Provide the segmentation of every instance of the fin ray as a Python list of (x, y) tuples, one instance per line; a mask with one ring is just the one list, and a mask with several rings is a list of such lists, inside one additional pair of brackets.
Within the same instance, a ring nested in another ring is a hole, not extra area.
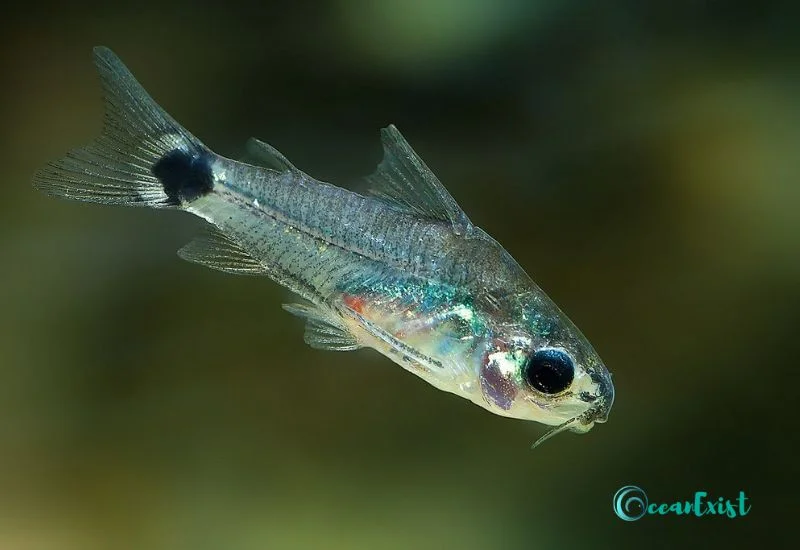
[(282, 305), (284, 309), (290, 313), (306, 320), (304, 340), (311, 348), (336, 351), (351, 351), (362, 347), (357, 340), (338, 319), (333, 318), (332, 314), (313, 304), (292, 303)]
[(285, 156), (272, 146), (254, 137), (247, 140), (246, 149), (249, 157), (260, 166), (281, 172), (288, 171), (298, 173), (300, 172)]
[(183, 259), (216, 270), (231, 274), (248, 275), (270, 275), (270, 270), (255, 259), (236, 243), (215, 228), (209, 228), (206, 233), (196, 238), (180, 249), (177, 254)]
[(266, 276), (281, 285), (305, 299), (310, 300), (318, 298), (317, 292), (308, 282), (278, 265), (253, 257), (243, 246), (214, 226), (209, 226), (205, 232), (178, 250), (178, 256), (187, 261), (215, 270), (234, 275)]
[(419, 352), (411, 346), (403, 342), (373, 322), (369, 320), (360, 313), (350, 307), (346, 307), (344, 311), (353, 318), (373, 336), (388, 345), (397, 354), (413, 362), (419, 367), (424, 369), (429, 372), (442, 372), (443, 366), (440, 362)]
[(70, 151), (63, 159), (48, 164), (35, 173), (33, 180), (34, 187), (49, 195), (74, 200), (131, 206), (146, 206), (160, 208), (179, 206), (180, 201), (153, 172), (153, 167), (168, 153), (175, 150), (185, 151), (187, 155), (200, 157), (210, 154), (204, 146), (157, 105), (113, 52), (106, 47), (98, 47), (93, 50), (95, 65), (100, 77), (105, 103), (105, 113), (101, 135), (86, 147)]
[(433, 173), (411, 147), (393, 124), (381, 130), (384, 155), (375, 172), (366, 178), (372, 186), (369, 193), (403, 209), (408, 210), (427, 218), (450, 222), (457, 234), (468, 235), (472, 230), (472, 225), (467, 216)]

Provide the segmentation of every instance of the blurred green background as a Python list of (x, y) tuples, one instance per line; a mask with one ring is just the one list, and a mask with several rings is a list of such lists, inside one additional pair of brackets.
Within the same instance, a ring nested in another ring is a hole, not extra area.
[[(800, 253), (800, 79), (800, 7), (792, 2), (479, 0), (277, 2), (57, 3), (44, 0), (5, 13), (2, 25), (2, 199), (0, 203), (0, 550), (363, 548), (653, 548), (789, 546), (789, 524), (798, 512), (796, 441)], [(239, 159), (251, 134), (273, 144), (312, 176), (358, 190), (381, 157), (378, 128), (395, 122), (476, 223), (498, 239), (584, 331), (613, 372), (618, 396), (609, 421), (583, 436), (565, 434), (530, 452), (541, 426), (494, 416), (460, 398), (437, 391), (372, 351), (341, 354), (314, 351), (302, 343), (302, 322), (279, 309), (288, 294), (267, 280), (226, 276), (180, 261), (174, 252), (200, 230), (201, 222), (187, 215), (60, 202), (34, 193), (29, 178), (40, 164), (92, 139), (100, 129), (102, 106), (90, 47), (111, 46), (164, 108), (217, 152)], [(733, 499), (744, 490), (753, 509), (745, 519), (653, 517), (627, 524), (612, 514), (611, 495), (626, 483), (640, 485), (657, 503), (691, 498), (697, 489)]]

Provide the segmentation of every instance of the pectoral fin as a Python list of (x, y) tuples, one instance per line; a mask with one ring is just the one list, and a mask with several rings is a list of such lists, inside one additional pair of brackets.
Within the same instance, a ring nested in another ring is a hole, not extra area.
[(392, 351), (390, 357), (394, 356), (394, 359), (405, 365), (413, 365), (417, 368), (430, 372), (437, 371), (441, 371), (443, 367), (442, 363), (417, 351), (412, 347), (406, 344), (375, 323), (369, 320), (360, 313), (352, 308), (346, 306), (343, 311), (355, 320), (370, 334), (378, 341), (382, 342), (381, 347)]

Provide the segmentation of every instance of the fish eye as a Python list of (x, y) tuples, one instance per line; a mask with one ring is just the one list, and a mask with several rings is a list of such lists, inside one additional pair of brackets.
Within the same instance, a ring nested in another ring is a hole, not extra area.
[(535, 389), (546, 394), (557, 394), (568, 388), (574, 379), (574, 367), (572, 359), (566, 352), (556, 349), (543, 349), (532, 354), (527, 362), (523, 367), (523, 375), (528, 384)]

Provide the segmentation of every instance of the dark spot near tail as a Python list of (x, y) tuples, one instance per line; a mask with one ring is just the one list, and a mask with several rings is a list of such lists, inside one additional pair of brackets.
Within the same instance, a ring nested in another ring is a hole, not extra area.
[(153, 174), (162, 184), (165, 192), (173, 205), (179, 205), (185, 202), (189, 202), (210, 192), (213, 188), (213, 175), (211, 169), (211, 156), (207, 153), (192, 153), (178, 149), (176, 149), (164, 155), (151, 169)]

